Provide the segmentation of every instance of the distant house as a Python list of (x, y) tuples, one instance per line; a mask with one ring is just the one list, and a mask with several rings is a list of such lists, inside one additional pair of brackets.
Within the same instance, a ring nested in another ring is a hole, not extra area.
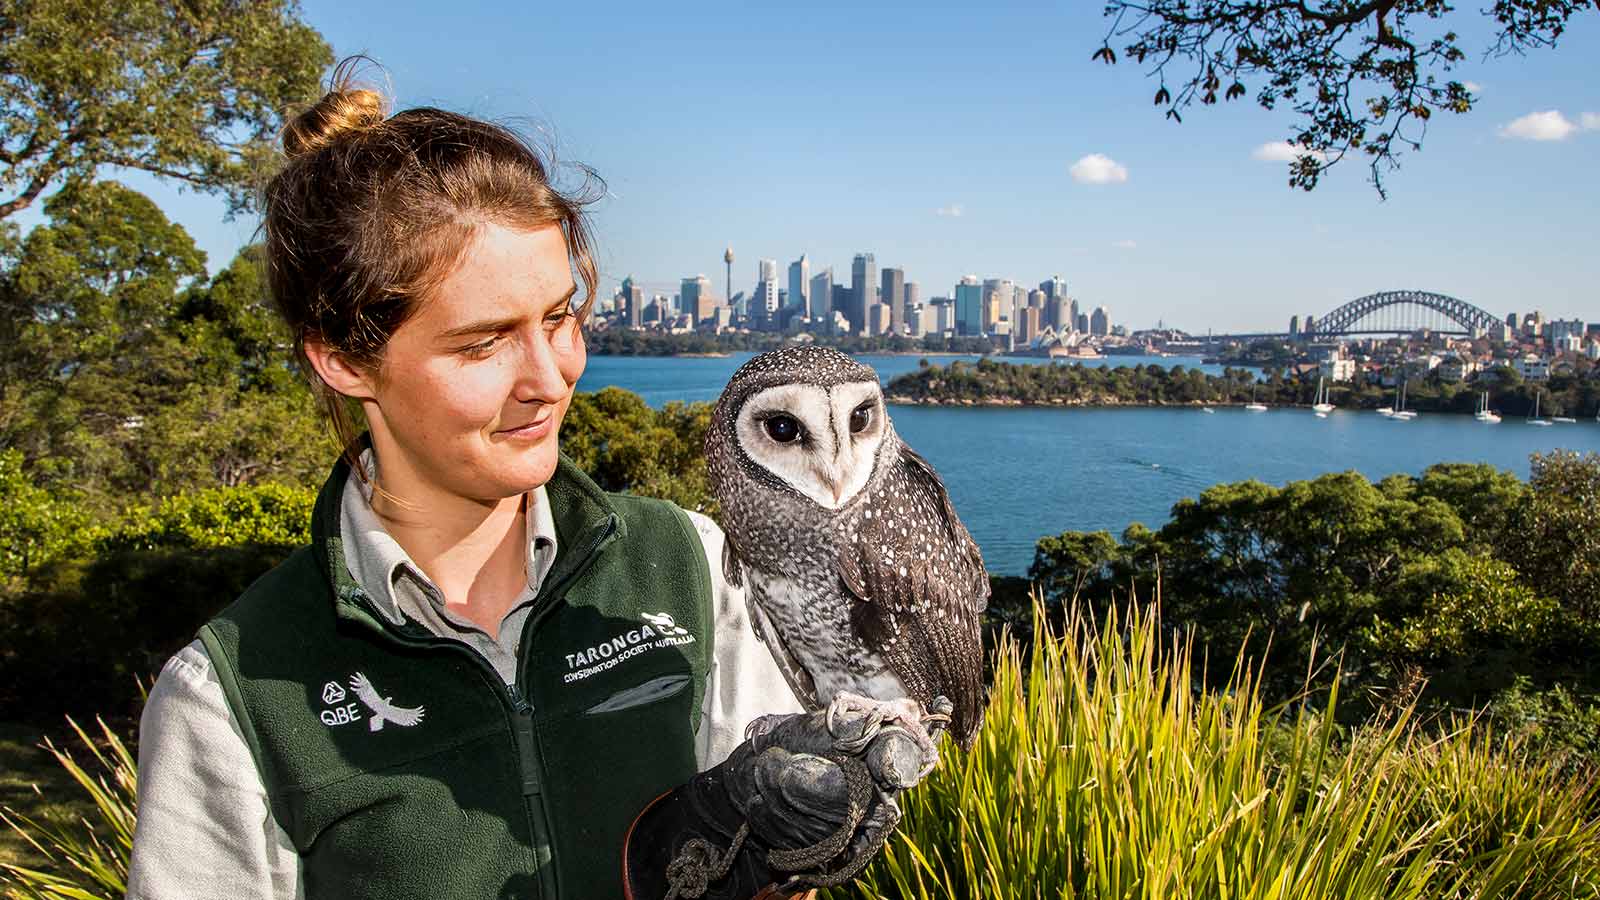
[(1476, 361), (1460, 356), (1447, 356), (1439, 363), (1435, 370), (1440, 380), (1450, 383), (1460, 383), (1479, 370), (1479, 366)]
[(1550, 377), (1550, 361), (1536, 354), (1528, 353), (1515, 361), (1515, 367), (1524, 380), (1535, 381), (1545, 381)]
[(1357, 370), (1357, 364), (1355, 360), (1347, 358), (1330, 358), (1322, 361), (1319, 365), (1319, 374), (1332, 381), (1343, 382), (1354, 381)]

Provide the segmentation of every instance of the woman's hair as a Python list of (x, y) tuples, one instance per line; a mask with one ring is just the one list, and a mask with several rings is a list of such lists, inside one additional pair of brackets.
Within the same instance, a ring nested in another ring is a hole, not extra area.
[(555, 225), (563, 230), (571, 263), (584, 284), (583, 300), (576, 311), (580, 327), (592, 307), (597, 283), (592, 236), (583, 210), (597, 195), (598, 178), (585, 169), (584, 189), (568, 196), (550, 184), (550, 164), (520, 135), (501, 125), (433, 108), (412, 108), (386, 117), (387, 102), (380, 93), (354, 84), (355, 57), (336, 68), (327, 95), (286, 123), (281, 135), (285, 160), (263, 190), (266, 264), (270, 294), (294, 337), (296, 354), (330, 416), (341, 446), (351, 447), (356, 433), (350, 402), (327, 386), (306, 361), (304, 346), (308, 339), (323, 343), (357, 366), (378, 370), (386, 343), (436, 286), (454, 271), (463, 253), (485, 223), (526, 230)]

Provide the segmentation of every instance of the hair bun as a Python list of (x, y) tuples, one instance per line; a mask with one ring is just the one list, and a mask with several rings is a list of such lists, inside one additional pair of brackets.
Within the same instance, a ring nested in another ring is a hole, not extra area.
[(297, 158), (317, 151), (348, 135), (371, 128), (383, 122), (386, 117), (387, 104), (381, 93), (365, 88), (336, 88), (323, 96), (316, 104), (286, 122), (282, 135), (283, 148), (288, 157)]

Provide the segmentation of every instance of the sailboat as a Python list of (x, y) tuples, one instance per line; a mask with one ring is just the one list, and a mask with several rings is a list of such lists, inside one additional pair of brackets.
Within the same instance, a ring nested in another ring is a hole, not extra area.
[(1402, 381), (1398, 404), (1391, 417), (1396, 420), (1408, 421), (1415, 418), (1418, 414), (1414, 411), (1405, 409), (1406, 387), (1406, 382)]
[(1489, 391), (1483, 391), (1478, 408), (1475, 414), (1475, 419), (1480, 422), (1489, 423), (1499, 423), (1502, 421), (1500, 416), (1489, 409)]
[(1256, 385), (1252, 385), (1252, 401), (1244, 407), (1247, 411), (1256, 412), (1262, 412), (1267, 411), (1268, 407), (1256, 401)]
[(1536, 391), (1535, 406), (1531, 415), (1527, 420), (1527, 424), (1538, 426), (1550, 426), (1554, 423), (1547, 419), (1543, 419), (1539, 418), (1539, 405), (1542, 391)]
[[(1385, 406), (1377, 409), (1377, 413), (1385, 417), (1393, 417), (1395, 411), (1395, 407), (1389, 406)], [(1399, 403), (1400, 392), (1400, 388), (1397, 384), (1396, 395), (1396, 402)]]
[(1335, 409), (1334, 405), (1329, 402), (1328, 392), (1324, 385), (1324, 378), (1319, 376), (1317, 395), (1315, 400), (1311, 408), (1318, 417), (1326, 418), (1327, 414)]

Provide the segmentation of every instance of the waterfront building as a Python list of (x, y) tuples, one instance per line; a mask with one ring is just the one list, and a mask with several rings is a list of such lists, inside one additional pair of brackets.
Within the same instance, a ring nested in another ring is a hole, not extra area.
[[(1020, 322), (1020, 328), (1017, 336), (1019, 341), (1026, 343), (1032, 343), (1040, 334), (1042, 306), (1034, 306), (1030, 304), (1023, 312)], [(1034, 294), (1038, 294), (1042, 300), (1043, 293), (1035, 290)]]
[(1082, 314), (1077, 299), (1071, 299), (1067, 313), (1068, 317), (1063, 324), (1058, 326), (1058, 330), (1063, 330), (1069, 332), (1075, 330), (1082, 332), (1086, 331), (1087, 316)]
[(731, 328), (734, 309), (730, 306), (724, 305), (719, 305), (714, 308), (713, 313), (714, 329), (718, 334)]
[(1090, 333), (1090, 325), (1089, 316), (1080, 312), (1074, 315), (1074, 329), (1079, 332), (1086, 334)]
[(752, 322), (752, 327), (761, 330), (778, 330), (780, 302), (778, 280), (778, 265), (775, 259), (761, 259), (758, 263), (759, 280), (751, 299), (747, 313)]
[(619, 299), (623, 313), (623, 323), (627, 328), (637, 329), (643, 326), (643, 289), (634, 283), (630, 275), (623, 280), (619, 289)]
[(1581, 353), (1584, 341), (1581, 334), (1569, 333), (1553, 341), (1554, 349), (1559, 352)]
[(1515, 361), (1515, 367), (1524, 380), (1537, 381), (1543, 381), (1548, 380), (1550, 373), (1550, 362), (1537, 354), (1529, 353), (1524, 355)]
[(1319, 373), (1331, 381), (1338, 381), (1345, 382), (1354, 381), (1358, 367), (1355, 360), (1347, 357), (1335, 356), (1323, 360), (1319, 365)]
[(956, 328), (955, 303), (950, 299), (941, 297), (932, 299), (929, 305), (929, 315), (931, 319), (929, 331), (941, 335), (955, 335)]
[(913, 338), (919, 338), (925, 336), (928, 332), (927, 308), (920, 304), (908, 305), (906, 316), (907, 334)]
[(1090, 318), (1090, 326), (1088, 330), (1090, 334), (1102, 336), (1110, 335), (1110, 321), (1108, 308), (1103, 305), (1095, 309)]
[(954, 307), (954, 326), (957, 336), (977, 336), (984, 333), (984, 315), (983, 288), (974, 276), (965, 276), (955, 288)]
[[(847, 322), (849, 317), (848, 311), (852, 300), (853, 292), (849, 285), (834, 283), (832, 291), (831, 309), (844, 315)], [(848, 330), (831, 332), (838, 334), (848, 333)]]
[(809, 315), (809, 311), (807, 302), (809, 287), (809, 262), (806, 255), (802, 254), (800, 258), (789, 265), (788, 272), (787, 300), (784, 307), (798, 307), (802, 316)]
[(995, 324), (993, 333), (997, 344), (1003, 352), (1010, 352), (1014, 349), (1012, 323), (1008, 320), (1001, 320)]
[(703, 273), (695, 276), (683, 278), (680, 283), (679, 307), (682, 311), (693, 315), (697, 324), (713, 316), (717, 305), (716, 300), (711, 293), (709, 279)]
[(827, 322), (831, 320), (833, 286), (833, 270), (829, 266), (810, 279), (809, 292), (809, 317), (813, 323), (819, 323), (824, 331)]
[(1591, 339), (1588, 344), (1585, 352), (1587, 357), (1592, 360), (1600, 360), (1600, 339)]
[(1560, 319), (1553, 319), (1545, 325), (1545, 336), (1554, 344), (1558, 344), (1570, 336), (1575, 336), (1581, 340), (1586, 330), (1585, 323), (1579, 319), (1564, 320)]
[(907, 309), (920, 304), (920, 289), (918, 283), (909, 281), (904, 283), (904, 302)]
[(874, 303), (868, 309), (868, 333), (874, 336), (888, 334), (891, 322), (889, 306), (883, 303)]
[(851, 296), (850, 307), (845, 312), (850, 321), (852, 333), (864, 333), (867, 323), (867, 308), (876, 301), (876, 290), (877, 271), (874, 253), (868, 252), (857, 254), (852, 261)]
[(898, 335), (902, 333), (904, 321), (905, 286), (903, 269), (885, 266), (881, 271), (881, 288), (878, 301), (887, 306), (889, 314), (889, 333)]

